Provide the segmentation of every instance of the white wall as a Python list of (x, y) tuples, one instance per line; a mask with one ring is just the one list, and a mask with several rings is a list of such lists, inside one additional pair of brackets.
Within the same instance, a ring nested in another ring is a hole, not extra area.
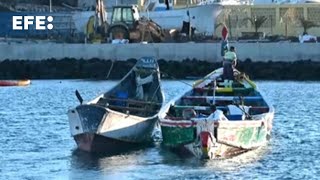
[[(220, 43), (173, 43), (145, 44), (72, 44), (55, 44), (51, 43), (45, 44), (6, 44), (2, 43), (0, 46), (0, 61), (7, 59), (14, 60), (41, 60), (53, 58), (57, 59), (61, 59), (66, 57), (80, 59), (87, 59), (96, 58), (105, 59), (126, 60), (130, 58), (139, 58), (143, 56), (153, 56), (158, 59), (173, 60), (180, 61), (187, 58), (192, 59), (194, 58), (200, 60), (217, 61), (221, 61), (220, 52)], [(320, 61), (320, 43), (308, 43), (304, 44), (296, 43), (235, 43), (230, 45), (236, 46), (238, 58), (242, 60), (249, 58), (255, 61), (286, 61), (305, 60), (310, 59), (314, 61)]]
[[(112, 6), (123, 4), (129, 4), (127, 5), (136, 4), (138, 3), (138, 0), (104, 0), (104, 4), (106, 8), (112, 8)], [(90, 7), (94, 7), (95, 9), (96, 4), (96, 0), (78, 0), (78, 6), (81, 7), (86, 8)]]

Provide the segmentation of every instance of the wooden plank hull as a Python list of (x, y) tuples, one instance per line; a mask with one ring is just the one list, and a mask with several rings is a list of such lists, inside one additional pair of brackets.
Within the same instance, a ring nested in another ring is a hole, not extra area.
[[(175, 149), (186, 149), (178, 152), (188, 152), (199, 158), (211, 159), (222, 158), (227, 158), (265, 145), (270, 137), (272, 127), (272, 123), (274, 115), (274, 110), (272, 106), (268, 104), (258, 90), (253, 82), (249, 80), (241, 80), (242, 87), (238, 87), (234, 88), (230, 87), (225, 88), (217, 87), (214, 90), (210, 87), (211, 81), (221, 77), (222, 70), (218, 69), (201, 80), (194, 82), (194, 88), (176, 99), (171, 101), (160, 113), (160, 122), (163, 139), (163, 145)], [(219, 111), (224, 114), (224, 119), (208, 119), (210, 112), (210, 107), (202, 104), (214, 104)], [(236, 108), (241, 108), (233, 105), (238, 101), (242, 101), (241, 104), (249, 110), (238, 109), (242, 115), (233, 115), (229, 105), (231, 105)], [(190, 111), (194, 112), (191, 118), (184, 115), (184, 110)]]
[[(152, 142), (152, 133), (155, 125), (158, 120), (158, 114), (163, 104), (164, 99), (160, 84), (160, 74), (157, 62), (154, 59), (146, 58), (138, 61), (136, 65), (117, 85), (107, 92), (97, 97), (88, 103), (82, 104), (68, 111), (68, 115), (71, 135), (73, 136), (79, 148), (85, 151), (94, 152), (100, 151), (109, 153), (115, 150), (125, 149), (134, 145), (149, 144)], [(78, 92), (77, 96), (80, 102), (82, 102), (82, 98)], [(116, 147), (108, 147), (112, 145)]]
[(222, 121), (218, 122), (203, 121), (191, 122), (177, 122), (177, 123), (165, 121), (161, 121), (161, 129), (164, 141), (163, 144), (168, 147), (181, 149), (183, 147), (197, 157), (213, 159), (218, 158), (226, 158), (250, 150), (255, 149), (266, 144), (271, 130), (267, 125), (272, 121), (273, 115), (268, 113), (269, 117), (265, 120), (259, 121), (246, 121), (226, 122)]
[[(109, 149), (109, 144), (118, 144), (122, 146), (128, 143), (128, 147), (133, 145), (152, 143), (152, 137), (151, 137), (155, 124), (159, 118), (155, 117), (147, 118), (142, 118), (121, 113), (113, 111), (109, 109), (105, 109), (101, 107), (89, 105), (82, 105), (73, 110), (68, 113), (70, 122), (70, 129), (78, 145), (79, 149), (86, 151), (92, 152), (96, 152), (100, 151), (104, 152)], [(117, 149), (121, 149), (121, 147), (114, 147)]]
[(78, 148), (84, 151), (89, 152), (97, 153), (104, 152), (110, 155), (119, 154), (117, 153), (123, 152), (128, 149), (133, 149), (141, 147), (141, 146), (145, 144), (140, 144), (125, 142), (103, 136), (96, 134), (85, 133), (74, 136), (74, 138), (77, 144)]

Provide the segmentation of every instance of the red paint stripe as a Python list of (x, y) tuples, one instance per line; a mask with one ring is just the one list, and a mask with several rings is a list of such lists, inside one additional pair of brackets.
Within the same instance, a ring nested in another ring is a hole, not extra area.
[(204, 131), (200, 133), (200, 137), (202, 145), (202, 147), (207, 148), (208, 147), (209, 139), (210, 137), (211, 139), (211, 136), (209, 132), (205, 131)]

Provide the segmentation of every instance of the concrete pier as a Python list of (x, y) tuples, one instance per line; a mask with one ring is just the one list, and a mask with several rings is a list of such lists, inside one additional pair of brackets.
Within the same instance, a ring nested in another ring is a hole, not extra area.
[[(6, 60), (38, 60), (71, 58), (80, 59), (88, 59), (97, 58), (101, 59), (124, 60), (132, 58), (138, 59), (143, 56), (152, 56), (158, 59), (181, 61), (185, 59), (192, 59), (203, 60), (213, 62), (221, 61), (220, 50), (220, 43), (170, 43), (148, 44), (66, 44), (44, 43), (34, 44), (36, 43), (29, 43), (20, 44), (16, 43), (8, 44), (3, 42), (0, 46), (0, 61)], [(239, 60), (244, 60), (248, 58), (255, 62), (259, 61), (263, 62), (270, 61), (278, 61), (289, 62), (299, 60), (305, 60), (320, 61), (320, 43), (284, 43), (229, 43), (236, 47)]]

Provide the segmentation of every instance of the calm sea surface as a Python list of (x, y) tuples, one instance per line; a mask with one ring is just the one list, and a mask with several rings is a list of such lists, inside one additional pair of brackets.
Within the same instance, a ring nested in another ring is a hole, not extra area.
[[(70, 135), (66, 112), (70, 108), (79, 104), (73, 92), (78, 89), (86, 101), (114, 86), (116, 82), (112, 81), (51, 80), (33, 81), (30, 87), (14, 87), (0, 88), (0, 179), (119, 179), (216, 179), (320, 179), (320, 82), (284, 82), (262, 81), (257, 82), (259, 87), (274, 106), (276, 110), (272, 138), (269, 144), (262, 148), (228, 160), (203, 161), (192, 158), (185, 159), (163, 149), (159, 145), (114, 156), (92, 155), (77, 151), (75, 143)], [(167, 101), (187, 90), (191, 87), (178, 81), (163, 81), (163, 87)]]

